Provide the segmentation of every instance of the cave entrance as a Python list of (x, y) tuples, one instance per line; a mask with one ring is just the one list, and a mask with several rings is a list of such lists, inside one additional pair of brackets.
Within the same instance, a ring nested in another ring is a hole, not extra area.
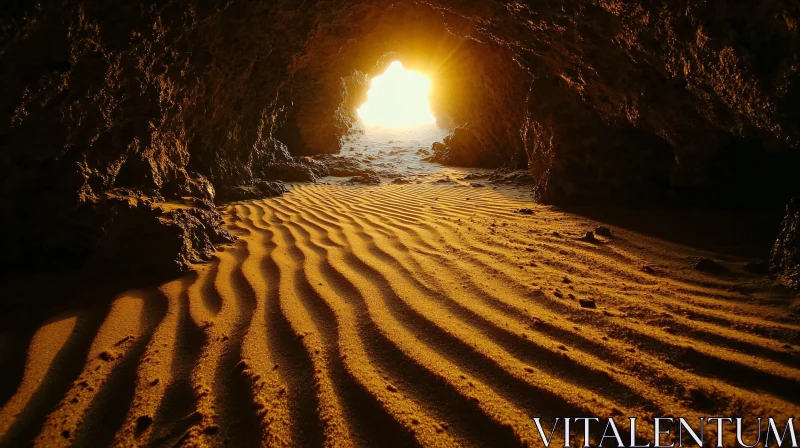
[(422, 73), (405, 69), (400, 61), (393, 61), (384, 72), (372, 79), (367, 95), (367, 100), (357, 110), (358, 120), (353, 127), (352, 132), (343, 142), (342, 149), (344, 154), (360, 157), (373, 164), (375, 168), (388, 169), (398, 175), (412, 174), (417, 171), (431, 168), (422, 159), (431, 154), (430, 149), (434, 142), (441, 142), (448, 132), (439, 127), (431, 109), (430, 98), (432, 86), (432, 80)]
[(368, 99), (358, 110), (358, 116), (367, 126), (378, 126), (388, 128), (405, 128), (428, 125), (435, 123), (435, 118), (431, 112), (429, 97), (431, 86), (430, 78), (421, 73), (405, 69), (400, 61), (393, 61), (384, 73), (372, 79), (370, 88), (367, 94)]

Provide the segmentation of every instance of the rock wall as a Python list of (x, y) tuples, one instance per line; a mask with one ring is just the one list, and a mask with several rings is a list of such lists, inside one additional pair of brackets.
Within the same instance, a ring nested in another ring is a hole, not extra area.
[[(535, 2), (442, 2), (433, 4), (455, 20), (472, 22), (484, 38), (511, 50), (534, 80), (529, 93), (523, 133), (530, 166), (537, 179), (537, 199), (550, 202), (582, 202), (608, 199), (601, 187), (596, 194), (587, 194), (586, 184), (604, 186), (618, 171), (631, 178), (636, 166), (619, 157), (643, 146), (658, 158), (657, 178), (661, 176), (661, 159), (668, 153), (664, 141), (675, 155), (668, 183), (681, 195), (705, 194), (711, 201), (726, 200), (726, 192), (754, 192), (748, 200), (770, 195), (783, 202), (790, 197), (789, 190), (798, 188), (797, 181), (783, 165), (797, 167), (798, 109), (792, 106), (800, 97), (797, 68), (798, 40), (798, 3), (777, 1), (751, 2), (660, 1), (656, 2), (586, 1), (539, 1)], [(736, 153), (742, 146), (748, 147), (744, 155)], [(631, 139), (630, 128), (640, 131)], [(628, 152), (615, 149), (633, 145)]]
[(781, 225), (781, 229), (772, 250), (770, 264), (773, 271), (782, 276), (787, 280), (789, 284), (795, 287), (800, 287), (800, 198), (793, 198), (786, 207), (786, 213)]
[[(517, 167), (528, 165), (536, 178), (536, 199), (547, 202), (643, 202), (664, 196), (726, 204), (784, 202), (799, 189), (800, 91), (798, 84), (798, 2), (551, 0), (525, 2), (449, 0), (351, 0), (258, 2), (251, 0), (152, 0), (136, 3), (77, 0), (51, 2), (11, 0), (0, 5), (0, 79), (5, 89), (0, 101), (0, 158), (3, 264), (13, 266), (72, 264), (92, 254), (129, 254), (113, 243), (126, 228), (107, 213), (121, 196), (140, 204), (173, 204), (141, 207), (157, 222), (164, 222), (161, 210), (179, 204), (199, 211), (170, 214), (196, 237), (194, 247), (228, 239), (212, 225), (204, 229), (188, 222), (219, 219), (211, 203), (217, 191), (234, 198), (282, 192), (277, 180), (313, 179), (314, 169), (296, 156), (336, 152), (372, 77), (394, 58), (433, 75), (439, 83), (432, 99), (437, 118), (455, 131), (445, 144), (436, 147), (436, 159), (452, 164)], [(202, 256), (183, 245), (164, 262), (180, 267)]]

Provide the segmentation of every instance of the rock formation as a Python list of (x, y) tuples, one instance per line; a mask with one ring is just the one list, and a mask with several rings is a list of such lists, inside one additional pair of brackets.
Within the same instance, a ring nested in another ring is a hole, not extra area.
[(795, 198), (786, 206), (786, 214), (782, 223), (780, 232), (773, 247), (771, 257), (771, 268), (777, 273), (785, 277), (792, 286), (800, 286), (800, 200)]
[[(798, 70), (798, 6), (795, 2), (555, 0), (528, 2), (441, 0), (218, 1), (209, 0), (121, 2), (66, 0), (59, 2), (5, 1), (0, 8), (0, 76), (5, 94), (0, 99), (0, 200), (4, 264), (18, 266), (72, 264), (93, 254), (124, 260), (149, 246), (132, 244), (124, 251), (108, 241), (147, 239), (138, 226), (119, 224), (132, 213), (179, 241), (162, 260), (179, 268), (208, 256), (209, 245), (228, 239), (210, 202), (222, 191), (228, 200), (281, 192), (283, 187), (270, 181), (312, 180), (325, 172), (324, 164), (300, 156), (335, 153), (364, 96), (369, 80), (395, 58), (435, 78), (432, 106), (440, 124), (455, 130), (445, 143), (434, 148), (434, 158), (445, 163), (531, 169), (537, 201), (556, 203), (595, 202), (641, 202), (667, 196), (713, 203), (780, 204), (799, 191), (800, 89)], [(187, 207), (164, 212), (179, 203)]]

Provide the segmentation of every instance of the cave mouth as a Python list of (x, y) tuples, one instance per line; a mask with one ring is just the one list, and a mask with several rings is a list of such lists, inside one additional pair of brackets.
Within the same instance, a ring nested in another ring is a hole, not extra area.
[(395, 129), (402, 128), (411, 128), (434, 124), (437, 120), (432, 113), (429, 98), (431, 91), (432, 83), (429, 77), (422, 73), (405, 69), (400, 61), (393, 61), (384, 73), (373, 78), (367, 94), (367, 100), (357, 111), (359, 119), (368, 127), (378, 127)]
[(435, 166), (424, 162), (431, 154), (430, 148), (437, 142), (441, 143), (449, 133), (448, 129), (440, 127), (433, 113), (435, 92), (431, 77), (423, 72), (405, 68), (402, 62), (390, 59), (390, 63), (373, 77), (365, 89), (363, 100), (356, 110), (356, 119), (341, 143), (340, 152), (345, 155), (356, 156), (382, 170), (382, 174), (392, 177), (411, 175), (438, 170)]

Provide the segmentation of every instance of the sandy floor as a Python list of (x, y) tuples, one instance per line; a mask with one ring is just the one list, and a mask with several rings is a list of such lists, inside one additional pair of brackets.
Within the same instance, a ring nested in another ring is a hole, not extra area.
[[(609, 224), (614, 234), (588, 243), (578, 238), (602, 222), (531, 202), (528, 187), (473, 186), (459, 178), (469, 171), (444, 168), (418, 161), (418, 141), (379, 145), (356, 138), (351, 152), (420, 175), (409, 185), (347, 186), (332, 178), (320, 185), (296, 185), (283, 197), (229, 205), (226, 219), (241, 239), (219, 253), (218, 261), (198, 267), (197, 272), (158, 287), (123, 292), (110, 300), (63, 311), (28, 333), (9, 327), (0, 334), (0, 365), (10, 366), (0, 391), (0, 444), (17, 447), (32, 440), (39, 446), (167, 445), (288, 446), (517, 446), (527, 441), (541, 447), (532, 417), (591, 415), (625, 417), (735, 415), (784, 417), (800, 415), (800, 321), (792, 295), (767, 278), (744, 271), (748, 258), (735, 250), (711, 250)], [(716, 259), (727, 271), (712, 275), (692, 269), (699, 256)], [(385, 160), (396, 145), (409, 160)], [(750, 248), (729, 239), (713, 247)], [(580, 300), (593, 300), (596, 308), (582, 307)]]

